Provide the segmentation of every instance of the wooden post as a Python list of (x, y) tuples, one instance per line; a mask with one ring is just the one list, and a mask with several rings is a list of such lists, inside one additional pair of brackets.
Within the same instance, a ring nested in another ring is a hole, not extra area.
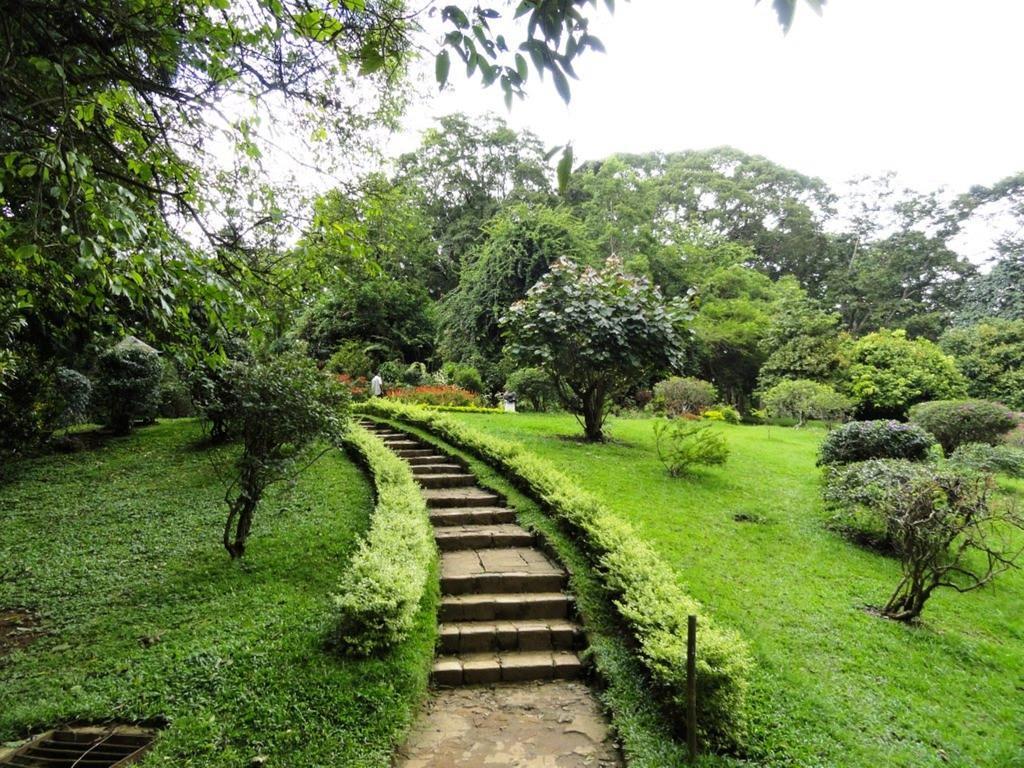
[(697, 688), (696, 683), (696, 647), (697, 615), (689, 615), (687, 629), (687, 713), (687, 720), (686, 724), (688, 752), (690, 763), (695, 763), (697, 758), (697, 732), (696, 699)]

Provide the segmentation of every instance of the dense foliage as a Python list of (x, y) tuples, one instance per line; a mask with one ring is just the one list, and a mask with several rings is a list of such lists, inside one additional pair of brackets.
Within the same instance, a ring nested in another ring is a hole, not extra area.
[(1006, 407), (998, 403), (981, 400), (940, 400), (917, 404), (910, 411), (910, 421), (932, 434), (942, 447), (947, 456), (953, 453), (959, 446), (969, 443), (984, 443), (995, 445), (1008, 432), (1018, 425), (1018, 420)]
[(761, 399), (765, 409), (771, 418), (787, 418), (796, 419), (797, 426), (802, 426), (808, 419), (816, 419), (830, 423), (845, 420), (853, 410), (853, 402), (827, 385), (813, 381), (799, 380), (782, 380), (761, 394)]
[(691, 377), (680, 377), (674, 376), (659, 382), (655, 385), (651, 406), (657, 412), (673, 417), (684, 415), (699, 415), (718, 401), (718, 393), (714, 385), (709, 382)]
[(931, 448), (935, 442), (933, 437), (921, 427), (892, 420), (852, 421), (830, 431), (821, 444), (818, 463), (825, 465), (846, 464), (875, 459), (903, 459), (913, 461), (922, 461), (928, 458)]
[(98, 360), (97, 381), (94, 403), (105, 425), (115, 433), (121, 435), (128, 434), (137, 423), (155, 420), (159, 406), (160, 385), (163, 374), (163, 369), (157, 351), (133, 337), (127, 337), (100, 355)]
[[(1024, 410), (1024, 317), (1014, 320), (991, 318), (971, 325), (951, 328), (938, 340), (943, 349), (955, 358), (958, 367), (967, 380), (968, 393), (971, 397), (997, 401), (1017, 410)], [(1018, 291), (1023, 283), (1018, 283)]]

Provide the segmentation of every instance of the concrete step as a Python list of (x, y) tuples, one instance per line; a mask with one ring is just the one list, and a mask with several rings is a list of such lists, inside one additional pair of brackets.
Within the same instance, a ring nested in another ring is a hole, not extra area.
[(485, 622), (454, 622), (439, 625), (439, 651), (443, 654), (453, 654), (504, 651), (524, 651), (569, 650), (581, 648), (584, 642), (583, 629), (576, 623), (561, 619)]
[(513, 620), (544, 619), (568, 619), (572, 611), (572, 599), (564, 592), (545, 592), (543, 593), (485, 593), (442, 596), (439, 612), (439, 622), (453, 622)]
[(522, 547), (531, 547), (535, 542), (535, 537), (520, 526), (512, 523), (478, 524), (448, 525), (435, 529), (435, 536), (439, 549), (446, 551), (473, 549)]
[(400, 456), (415, 469), (415, 467), (423, 465), (432, 465), (448, 461), (448, 457), (439, 454), (434, 451), (430, 451), (422, 455), (408, 456)]
[(460, 470), (456, 472), (438, 473), (434, 474), (416, 473), (415, 478), (422, 488), (454, 488), (474, 486), (476, 483), (476, 479), (474, 475), (463, 472)]
[(516, 518), (515, 510), (507, 507), (466, 507), (462, 508), (437, 509), (430, 512), (430, 519), (433, 525), (438, 527), (447, 526), (479, 525), (513, 523)]
[(476, 487), (427, 489), (422, 492), (429, 508), (441, 508), (487, 506), (493, 506), (502, 503), (503, 499), (496, 493)]
[(454, 656), (442, 656), (436, 659), (432, 669), (431, 679), (435, 685), (444, 686), (553, 679), (572, 679), (582, 675), (583, 665), (577, 654), (571, 651), (539, 652), (517, 652), (466, 654)]

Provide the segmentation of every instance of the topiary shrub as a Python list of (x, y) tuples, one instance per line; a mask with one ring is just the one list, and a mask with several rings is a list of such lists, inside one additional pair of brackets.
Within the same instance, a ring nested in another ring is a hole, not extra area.
[(912, 461), (922, 461), (926, 459), (935, 441), (930, 434), (920, 427), (891, 420), (854, 421), (830, 431), (821, 444), (818, 465), (846, 464), (874, 459), (906, 459)]
[(910, 421), (926, 430), (936, 438), (948, 457), (960, 446), (967, 443), (983, 443), (994, 445), (1008, 432), (1017, 426), (1017, 420), (1009, 409), (998, 403), (982, 400), (939, 400), (921, 403), (912, 407), (910, 411)]
[(655, 384), (652, 408), (658, 413), (663, 413), (671, 418), (683, 415), (698, 415), (710, 408), (718, 401), (718, 393), (714, 385), (709, 382), (694, 377), (671, 377)]
[(468, 365), (458, 365), (451, 378), (450, 383), (465, 390), (479, 394), (484, 391), (484, 383), (480, 373), (475, 367)]
[(1012, 477), (1024, 477), (1024, 448), (1008, 445), (991, 445), (983, 443), (966, 443), (956, 448), (949, 459), (950, 464), (979, 472), (990, 474), (1002, 473)]
[(425, 365), (421, 362), (413, 362), (407, 366), (399, 378), (403, 384), (414, 387), (427, 384), (429, 380), (429, 375)]
[(686, 420), (655, 421), (654, 429), (656, 454), (665, 466), (670, 476), (675, 477), (691, 472), (694, 467), (703, 465), (708, 466), (724, 464), (729, 456), (729, 449), (722, 435), (714, 430), (710, 424)]
[(505, 390), (516, 393), (519, 402), (525, 402), (531, 411), (544, 411), (551, 407), (557, 400), (557, 393), (549, 375), (543, 369), (534, 367), (522, 367), (510, 374), (505, 383)]
[(136, 423), (154, 420), (158, 412), (160, 384), (163, 374), (163, 368), (158, 354), (155, 349), (132, 336), (127, 336), (123, 340), (100, 355), (97, 365), (96, 404), (103, 423), (115, 433), (121, 435), (128, 434)]
[(379, 373), (384, 383), (385, 388), (396, 386), (401, 382), (402, 376), (407, 367), (401, 360), (389, 360), (380, 365), (377, 372)]

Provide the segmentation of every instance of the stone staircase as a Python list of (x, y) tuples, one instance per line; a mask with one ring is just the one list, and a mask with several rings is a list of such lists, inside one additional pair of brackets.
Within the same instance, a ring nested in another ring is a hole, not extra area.
[(479, 487), (463, 461), (444, 454), (406, 434), (366, 419), (360, 423), (381, 438), (394, 452), (409, 463), (425, 497), (441, 556), (441, 604), (439, 610), (439, 654), (432, 668), (432, 682), (442, 686), (579, 677), (583, 666), (576, 651), (584, 644), (583, 632), (576, 622), (573, 599), (565, 592), (567, 573), (536, 546), (536, 537), (515, 523), (515, 513), (498, 494)]

